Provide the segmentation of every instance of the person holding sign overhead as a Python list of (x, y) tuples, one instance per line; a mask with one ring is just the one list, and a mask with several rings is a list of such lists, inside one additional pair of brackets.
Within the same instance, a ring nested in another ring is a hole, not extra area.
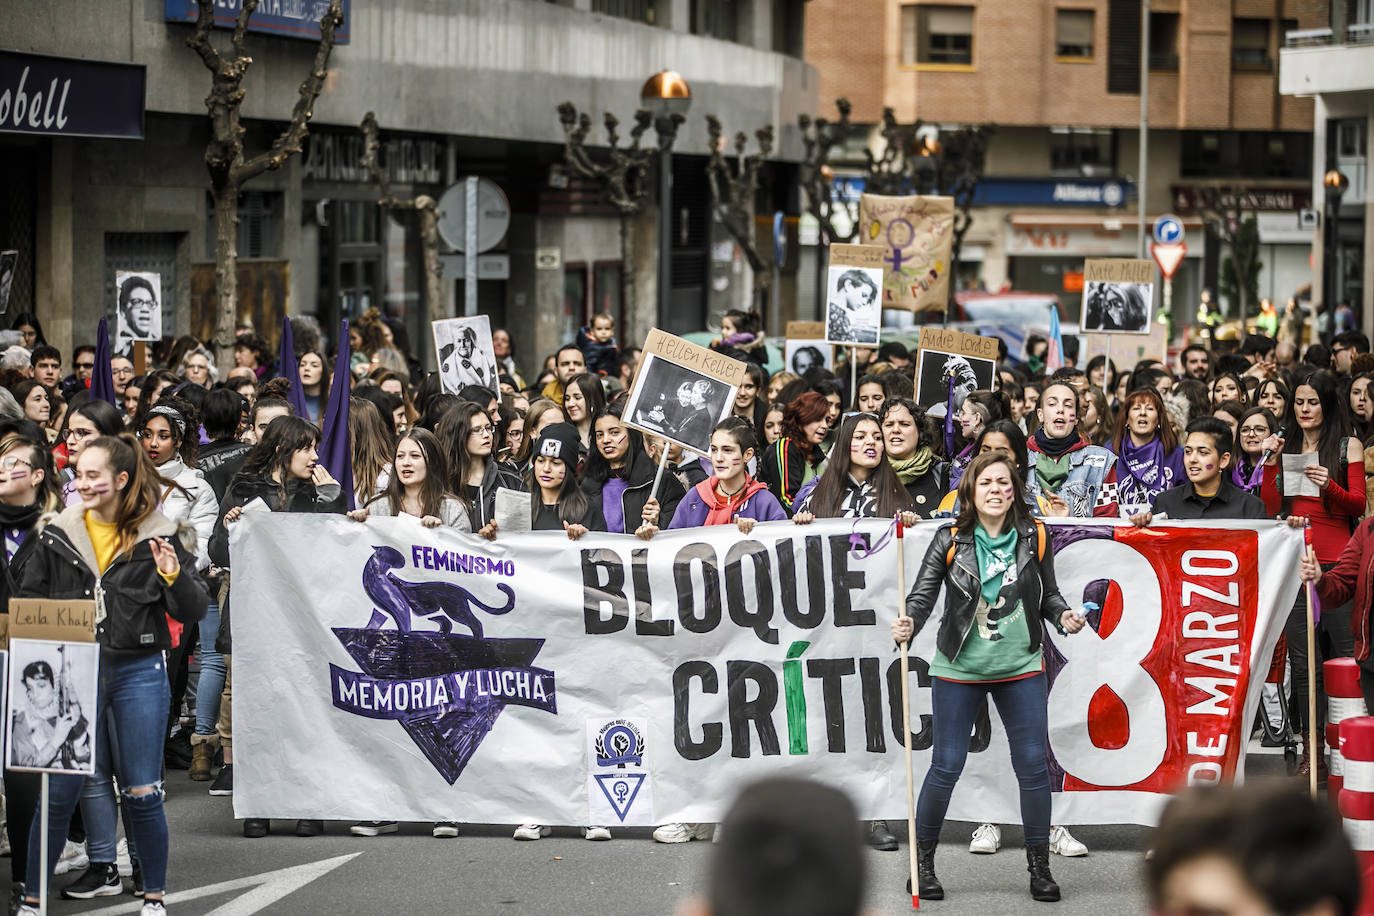
[[(21, 570), (18, 597), (95, 601), (95, 638), (101, 649), (97, 708), (92, 716), (97, 757), (112, 761), (141, 865), (145, 892), (144, 914), (162, 914), (169, 843), (162, 788), (163, 742), (170, 691), (162, 655), (170, 646), (167, 616), (189, 625), (205, 615), (209, 599), (194, 570), (194, 535), (170, 522), (156, 510), (161, 493), (156, 471), (132, 435), (98, 437), (81, 451), (75, 479), (81, 503), (65, 510), (38, 533), (34, 553)], [(82, 775), (51, 775), (48, 820), (48, 863), (39, 862), (41, 820), (35, 819), (29, 839), (28, 884), (21, 913), (32, 913), (40, 904), (35, 877), (41, 868), (54, 869), (85, 781)], [(107, 864), (117, 882), (114, 863)]]

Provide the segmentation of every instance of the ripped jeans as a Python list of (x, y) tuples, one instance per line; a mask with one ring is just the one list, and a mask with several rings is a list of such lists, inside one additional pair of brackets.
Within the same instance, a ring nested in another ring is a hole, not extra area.
[[(171, 694), (161, 652), (133, 657), (102, 652), (100, 658), (99, 693), (93, 722), (97, 741), (95, 751), (100, 771), (113, 773), (119, 784), (126, 825), (132, 833), (131, 845), (137, 848), (146, 892), (157, 896), (164, 890), (168, 850), (168, 835), (163, 803), (162, 770), (166, 714)], [(50, 786), (47, 874), (51, 877), (66, 840), (69, 822), (87, 781), (84, 776), (51, 775)], [(30, 833), (27, 895), (36, 899), (40, 869), (40, 819), (35, 816)], [(152, 793), (134, 794), (130, 789), (152, 786)]]

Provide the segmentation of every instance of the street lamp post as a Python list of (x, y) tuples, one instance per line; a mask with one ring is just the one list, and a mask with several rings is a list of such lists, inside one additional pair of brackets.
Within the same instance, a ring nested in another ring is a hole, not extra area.
[(651, 113), (658, 138), (659, 155), (658, 272), (658, 320), (660, 324), (666, 321), (671, 307), (672, 166), (672, 148), (678, 128), (683, 123), (691, 101), (690, 88), (681, 75), (671, 70), (664, 70), (648, 78), (641, 91), (641, 101), (644, 108)]
[(1341, 200), (1349, 184), (1347, 177), (1337, 169), (1327, 171), (1323, 181), (1326, 199), (1323, 250), (1323, 298), (1328, 315), (1334, 316), (1339, 299), (1340, 273), (1340, 233), (1339, 229)]

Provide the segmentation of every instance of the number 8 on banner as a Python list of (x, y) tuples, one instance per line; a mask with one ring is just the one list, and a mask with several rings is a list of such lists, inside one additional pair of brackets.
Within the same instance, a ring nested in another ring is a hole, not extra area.
[[(1115, 626), (1105, 625), (1106, 636), (1090, 626), (1066, 638), (1054, 634), (1054, 646), (1066, 659), (1064, 667), (1058, 672), (1049, 695), (1049, 739), (1056, 758), (1069, 774), (1088, 784), (1101, 787), (1129, 786), (1148, 778), (1163, 761), (1167, 748), (1166, 702), (1156, 681), (1141, 665), (1153, 648), (1162, 620), (1161, 597), (1155, 572), (1147, 560), (1130, 547), (1114, 541), (1094, 539), (1077, 541), (1056, 554), (1055, 562), (1061, 594), (1073, 608), (1082, 605), (1086, 586), (1103, 578), (1099, 571), (1107, 569), (1120, 584), (1123, 606)], [(1089, 711), (1096, 696), (1108, 689), (1126, 709), (1126, 740), (1112, 740), (1107, 748), (1094, 743)]]

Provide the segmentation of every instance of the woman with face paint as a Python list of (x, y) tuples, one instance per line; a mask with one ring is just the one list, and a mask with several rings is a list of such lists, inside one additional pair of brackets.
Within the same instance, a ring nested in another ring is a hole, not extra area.
[(580, 485), (587, 497), (598, 505), (608, 532), (651, 536), (653, 531), (672, 520), (685, 491), (677, 476), (665, 473), (660, 484), (658, 499), (650, 498), (657, 468), (644, 449), (641, 433), (622, 423), (622, 404), (618, 404), (599, 414), (593, 425), (593, 446), (586, 458)]
[[(969, 751), (969, 739), (979, 707), (991, 697), (1006, 729), (1020, 794), (1031, 895), (1037, 901), (1059, 901), (1061, 892), (1049, 869), (1051, 796), (1046, 750), (1048, 731), (1047, 685), (1041, 646), (1046, 625), (1066, 636), (1083, 628), (1085, 617), (1072, 611), (1058, 590), (1047, 534), (1029, 512), (1020, 476), (1008, 454), (992, 451), (974, 458), (959, 487), (960, 513), (953, 524), (940, 528), (927, 551), (918, 575), (906, 599), (907, 614), (892, 622), (892, 635), (899, 643), (910, 640), (932, 616), (941, 588), (947, 596), (930, 666), (933, 739), (932, 756), (917, 804), (917, 866), (920, 897), (931, 900), (944, 899), (944, 890), (934, 870), (934, 858), (947, 807)], [(1046, 392), (1047, 396), (1067, 386), (1054, 384)]]
[(968, 395), (956, 412), (956, 446), (961, 449), (951, 460), (948, 467), (949, 487), (956, 488), (964, 470), (975, 456), (974, 445), (981, 433), (990, 423), (1006, 418), (1009, 414), (1008, 399), (998, 393), (990, 391), (974, 391)]
[[(157, 473), (133, 436), (97, 437), (82, 450), (77, 462), (76, 481), (83, 503), (68, 508), (35, 535), (38, 544), (22, 569), (17, 596), (56, 599), (93, 599), (105, 610), (95, 631), (100, 654), (97, 708), (90, 717), (96, 761), (107, 760), (120, 787), (132, 848), (136, 848), (141, 868), (145, 915), (162, 914), (169, 841), (162, 789), (163, 750), (170, 690), (162, 654), (171, 647), (167, 618), (189, 625), (203, 617), (209, 598), (194, 572), (194, 535), (156, 511), (161, 492)], [(39, 861), (41, 821), (35, 819), (29, 838), (27, 875), (37, 876), (40, 868), (54, 869), (68, 832), (70, 819), (88, 780), (81, 775), (51, 775), (49, 779), (47, 863)], [(40, 906), (35, 880), (26, 882), (25, 906)], [(120, 881), (112, 858), (103, 864), (111, 888)], [(88, 832), (114, 834), (113, 826), (87, 823)]]
[[(0, 530), (3, 534), (3, 551), (0, 556), (4, 574), (0, 578), (0, 608), (8, 608), (10, 598), (15, 595), (24, 565), (38, 541), (32, 536), (42, 514), (61, 510), (62, 504), (46, 447), (15, 435), (0, 441)], [(11, 850), (12, 886), (21, 891), (26, 881), (29, 833), (41, 792), (40, 774), (24, 773), (5, 769), (3, 778), (6, 807), (6, 834)]]
[[(241, 516), (245, 506), (259, 499), (272, 511), (307, 513), (345, 513), (346, 499), (341, 486), (318, 460), (319, 429), (306, 420), (292, 416), (280, 416), (267, 425), (258, 442), (245, 458), (242, 468), (231, 481), (221, 502), (219, 519), (209, 545), (210, 560), (218, 567), (229, 570), (228, 530)], [(219, 794), (232, 794), (232, 736), (220, 732), (225, 764), (215, 782), (228, 790)], [(224, 652), (226, 666), (231, 666), (231, 608), (225, 599), (221, 604), (221, 624), (218, 644)], [(268, 819), (250, 818), (243, 822), (244, 837), (261, 838), (270, 832)], [(324, 829), (322, 820), (304, 820), (297, 821), (297, 836), (308, 837), (320, 835)]]
[[(1268, 511), (1272, 516), (1306, 518), (1311, 529), (1311, 538), (1316, 557), (1324, 571), (1335, 564), (1366, 508), (1366, 484), (1361, 444), (1350, 435), (1349, 424), (1335, 378), (1325, 371), (1314, 371), (1301, 378), (1293, 391), (1294, 436), (1286, 440), (1281, 434), (1267, 438), (1262, 447), (1273, 455), (1265, 469), (1261, 493)], [(1316, 631), (1315, 685), (1318, 724), (1326, 721), (1326, 699), (1323, 687), (1323, 661), (1328, 658), (1352, 656), (1354, 645), (1349, 604), (1322, 608)], [(1305, 590), (1300, 589), (1285, 630), (1292, 666), (1293, 702), (1289, 709), (1299, 734), (1305, 734), (1308, 686), (1307, 667), (1307, 611)], [(1278, 454), (1313, 456), (1298, 475), (1284, 471)], [(1302, 478), (1317, 489), (1318, 496), (1294, 495), (1298, 482), (1291, 478)], [(1310, 769), (1308, 742), (1304, 742), (1301, 771), (1305, 777)], [(1319, 757), (1319, 780), (1326, 775), (1324, 757)], [(1324, 739), (1324, 729), (1317, 728), (1318, 740)]]
[(1185, 476), (1182, 452), (1166, 413), (1163, 400), (1154, 389), (1138, 389), (1129, 393), (1118, 412), (1111, 450), (1117, 455), (1118, 502), (1123, 518), (1148, 510), (1155, 496), (1184, 480)]
[(815, 392), (805, 392), (784, 407), (782, 434), (765, 452), (759, 468), (758, 477), (770, 490), (790, 516), (793, 512), (793, 504), (801, 487), (819, 474), (825, 462), (825, 453), (821, 447), (829, 429), (828, 418), (831, 406), (823, 396)]
[(716, 425), (712, 433), (709, 459), (714, 473), (693, 488), (679, 504), (668, 528), (683, 528), (735, 523), (743, 534), (749, 534), (756, 522), (786, 520), (787, 514), (766, 486), (749, 474), (749, 465), (757, 452), (757, 444), (752, 425), (740, 418), (727, 418)]
[(939, 504), (947, 489), (946, 465), (938, 460), (927, 438), (926, 413), (909, 398), (892, 398), (882, 403), (878, 416), (883, 435), (886, 457), (912, 501), (914, 514), (919, 518), (934, 518)]
[(1077, 428), (1078, 392), (1065, 382), (1052, 382), (1042, 391), (1037, 414), (1039, 425), (1028, 443), (1029, 464), (1026, 470), (1026, 489), (1034, 501), (1044, 496), (1057, 511), (1064, 510), (1072, 517), (1113, 517), (1118, 516), (1116, 455), (1106, 448), (1095, 446)]
[(64, 481), (60, 490), (64, 506), (74, 505), (81, 501), (75, 486), (75, 466), (81, 450), (95, 438), (116, 435), (124, 429), (124, 421), (115, 408), (106, 402), (98, 400), (91, 400), (75, 409), (67, 419), (65, 434), (67, 446), (68, 466), (63, 473)]

